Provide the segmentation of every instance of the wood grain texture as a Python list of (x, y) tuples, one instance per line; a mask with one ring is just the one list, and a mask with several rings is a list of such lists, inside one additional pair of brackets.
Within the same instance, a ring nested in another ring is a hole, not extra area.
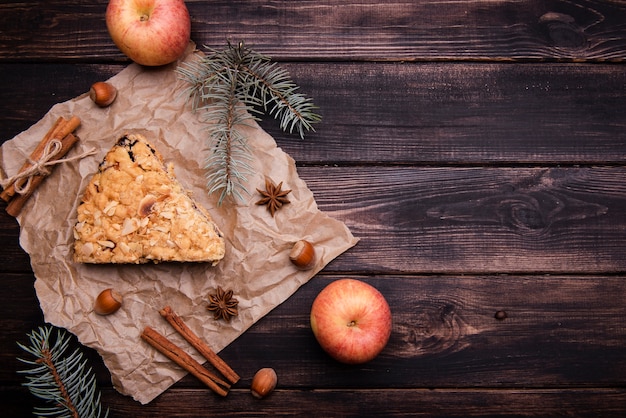
[[(292, 391), (279, 388), (268, 398), (261, 401), (254, 399), (246, 389), (233, 389), (224, 402), (215, 402), (204, 390), (184, 389), (167, 392), (149, 405), (140, 407), (142, 417), (166, 417), (205, 418), (209, 412), (211, 417), (285, 417), (302, 416), (323, 418), (332, 417), (427, 417), (431, 418), (460, 417), (501, 418), (506, 417), (529, 418), (562, 416), (569, 411), (576, 411), (572, 416), (583, 417), (623, 418), (622, 406), (626, 401), (626, 395), (622, 389), (521, 390), (483, 390), (443, 389), (371, 390), (367, 394), (346, 390), (322, 390)], [(10, 417), (25, 417), (31, 414), (30, 406), (23, 404), (31, 401), (25, 390), (0, 388), (0, 397), (7, 400), (2, 409)], [(137, 416), (138, 407), (132, 400), (118, 396), (112, 389), (103, 392), (103, 402), (111, 407), (110, 416), (118, 417)], [(181, 404), (180, 398), (187, 401)]]
[(314, 193), (321, 209), (345, 222), (361, 240), (355, 248), (330, 265), (331, 269), (345, 270), (357, 268), (363, 271), (453, 272), (593, 272), (616, 273), (625, 271), (624, 213), (626, 202), (623, 197), (626, 172), (621, 168), (451, 168), (367, 167), (337, 168), (326, 167), (322, 169), (302, 168), (300, 173)]
[[(203, 394), (192, 391), (181, 391), (178, 396), (183, 395), (194, 405), (209, 407), (212, 416), (227, 417), (241, 416), (242, 410), (245, 417), (285, 416), (299, 415), (305, 410), (308, 417), (429, 417), (522, 417), (557, 416), (565, 411), (577, 411), (576, 416), (586, 416), (621, 417), (622, 406), (626, 399), (624, 392), (619, 390), (592, 390), (543, 391), (459, 390), (438, 390), (422, 389), (394, 390), (376, 389), (361, 393), (351, 391), (327, 390), (293, 391), (278, 389), (268, 398), (260, 402), (254, 400), (246, 390), (233, 391), (228, 406), (217, 405), (207, 400)], [(173, 408), (173, 394), (168, 394), (146, 409), (147, 414), (164, 414), (169, 417), (177, 416), (196, 417), (207, 416), (199, 413), (197, 408)], [(132, 412), (135, 408), (120, 405), (119, 412)], [(113, 398), (116, 403), (123, 400)]]
[[(299, 168), (300, 175), (311, 189), (321, 210), (345, 223), (360, 240), (359, 244), (327, 267), (330, 271), (373, 273), (380, 272), (449, 273), (594, 273), (615, 274), (626, 270), (626, 234), (626, 188), (624, 167), (521, 168), (453, 167), (345, 167), (313, 166)], [(6, 271), (29, 271), (28, 259), (16, 245), (18, 231), (12, 219), (3, 212), (0, 216), (1, 223), (12, 226), (0, 239), (6, 243), (7, 250), (0, 257)]]
[[(313, 98), (323, 119), (304, 140), (280, 131), (277, 121), (266, 117), (261, 124), (299, 164), (430, 164), (449, 165), (608, 164), (622, 164), (626, 159), (626, 119), (623, 114), (626, 104), (626, 73), (620, 65), (538, 64), (408, 63), (404, 64), (356, 63), (292, 63), (283, 65), (301, 87), (302, 92)], [(29, 64), (0, 64), (0, 70), (7, 83), (3, 91), (7, 98), (20, 97), (20, 106), (9, 100), (0, 101), (0, 113), (4, 116), (2, 140), (6, 140), (26, 129), (53, 105), (87, 92), (92, 83), (112, 76), (124, 66)], [(55, 83), (49, 83), (41, 74), (53, 76)]]
[[(345, 405), (336, 413), (355, 416), (363, 412), (351, 403), (358, 393), (380, 415), (398, 416), (419, 410), (430, 416), (460, 416), (463, 411), (471, 415), (498, 414), (523, 416), (550, 415), (559, 408), (574, 408), (590, 417), (596, 405), (602, 405), (602, 416), (616, 416), (626, 395), (623, 388), (626, 365), (622, 344), (626, 335), (626, 328), (621, 325), (626, 285), (620, 277), (556, 276), (503, 276), (450, 277), (414, 276), (356, 277), (376, 286), (391, 303), (394, 313), (394, 325), (389, 345), (378, 358), (364, 366), (345, 366), (330, 360), (317, 345), (308, 325), (308, 308), (317, 294), (325, 285), (341, 276), (326, 275), (314, 279), (219, 354), (243, 377), (225, 400), (217, 397), (189, 375), (147, 406), (138, 409), (135, 402), (112, 392), (105, 368), (93, 351), (84, 349), (97, 372), (99, 385), (104, 391), (106, 404), (113, 409), (113, 416), (126, 416), (140, 410), (142, 416), (195, 416), (209, 409), (217, 416), (248, 415), (262, 412), (280, 415), (307, 410), (309, 403), (319, 403), (319, 416), (333, 416), (333, 404)], [(21, 324), (4, 336), (0, 346), (0, 382), (12, 382), (15, 358), (21, 352), (10, 340), (23, 341), (26, 337), (19, 332), (26, 324)], [(262, 402), (253, 399), (248, 390), (253, 374), (261, 367), (274, 367), (279, 377), (278, 391)], [(23, 294), (1, 307), (4, 320), (24, 320), (23, 303), (33, 296)], [(524, 399), (542, 403), (528, 409), (520, 407)], [(12, 286), (29, 278), (15, 275), (6, 284)], [(501, 309), (507, 312), (506, 320), (497, 320), (493, 315)], [(441, 409), (436, 405), (447, 400), (458, 406)], [(379, 400), (379, 395), (392, 402), (395, 407)], [(173, 400), (177, 397), (185, 398), (184, 405)], [(30, 321), (37, 321), (36, 308)]]
[[(318, 389), (433, 388), (455, 388), (459, 381), (466, 388), (493, 388), (606, 387), (623, 385), (626, 366), (622, 343), (626, 335), (626, 328), (622, 325), (623, 307), (621, 302), (626, 295), (626, 283), (618, 277), (485, 275), (481, 276), (351, 276), (376, 286), (390, 303), (395, 319), (389, 344), (378, 358), (364, 366), (346, 366), (331, 360), (316, 343), (309, 325), (309, 309), (315, 297), (323, 287), (342, 276), (325, 274), (313, 280), (287, 301), (257, 323), (233, 344), (222, 351), (219, 355), (241, 375), (241, 382), (232, 388), (248, 388), (255, 371), (264, 366), (276, 368), (281, 387), (296, 390)], [(6, 328), (2, 343), (0, 381), (13, 381), (17, 356), (25, 355), (13, 342), (26, 340), (25, 325), (35, 325), (40, 319), (32, 293), (20, 292), (0, 309), (7, 323), (15, 322), (16, 326)], [(194, 377), (187, 376), (176, 385), (180, 388), (204, 388)], [(108, 386), (106, 370), (99, 359), (94, 358), (101, 385)], [(33, 281), (25, 275), (11, 275), (8, 284)], [(506, 320), (497, 320), (495, 312), (506, 311)], [(28, 312), (22, 307), (26, 301), (31, 308)]]
[(626, 120), (621, 109), (626, 108), (626, 75), (620, 66), (593, 66), (577, 64), (525, 65), (455, 63), (381, 64), (365, 65), (351, 63), (326, 66), (285, 65), (297, 80), (306, 80), (303, 91), (315, 98), (323, 118), (319, 127), (303, 141), (278, 132), (270, 120), (263, 124), (300, 163), (329, 162), (412, 164), (420, 163), (477, 165), (492, 164), (534, 164), (541, 163), (574, 164), (583, 163), (622, 164), (626, 156)]
[[(188, 375), (146, 407), (115, 392), (99, 353), (82, 346), (113, 417), (288, 416), (475, 417), (623, 417), (626, 413), (626, 305), (626, 70), (626, 2), (620, 0), (440, 1), (336, 1), (186, 0), (192, 19), (192, 39), (200, 46), (223, 48), (227, 40), (240, 41), (278, 61), (319, 107), (324, 120), (303, 140), (280, 131), (276, 122), (266, 118), (260, 124), (297, 163), (299, 175), (313, 191), (320, 210), (346, 223), (361, 240), (219, 354), (243, 377), (224, 400)], [(55, 104), (86, 93), (92, 83), (113, 76), (130, 63), (109, 39), (104, 19), (107, 0), (28, 1), (0, 3), (0, 141), (8, 140), (37, 121)], [(394, 324), (389, 346), (372, 362), (355, 368), (336, 363), (318, 346), (308, 324), (311, 302), (326, 284), (343, 277), (359, 278), (379, 288), (392, 306)], [(25, 342), (27, 333), (45, 323), (33, 285), (35, 280), (27, 254), (19, 246), (19, 227), (0, 201), (0, 271), (5, 289), (0, 299), (0, 414), (13, 417), (30, 416), (35, 399), (21, 384), (18, 341)], [(275, 367), (279, 380), (277, 391), (260, 402), (248, 393), (253, 374), (262, 367)]]
[[(311, 1), (230, 1), (212, 1), (188, 0), (187, 4), (192, 18), (192, 39), (200, 45), (222, 46), (225, 40), (244, 41), (279, 60), (309, 59), (322, 60), (510, 60), (625, 61), (625, 40), (620, 35), (626, 23), (626, 7), (622, 1), (482, 1), (452, 2), (437, 0), (415, 2), (407, 0), (382, 3), (375, 0), (321, 2)], [(107, 2), (103, 0), (88, 3), (72, 1), (5, 2), (0, 5), (0, 60), (28, 61), (54, 58), (75, 61), (126, 60), (108, 37), (104, 16)]]

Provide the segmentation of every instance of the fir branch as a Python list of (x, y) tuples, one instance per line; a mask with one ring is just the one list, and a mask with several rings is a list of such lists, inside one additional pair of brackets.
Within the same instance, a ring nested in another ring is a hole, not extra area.
[(312, 124), (321, 120), (320, 116), (314, 112), (316, 108), (311, 99), (296, 91), (300, 88), (291, 79), (287, 71), (280, 67), (275, 63), (270, 63), (268, 58), (252, 56), (243, 62), (243, 71), (253, 76), (258, 81), (253, 85), (258, 88), (258, 94), (266, 112), (280, 121), (280, 128), (291, 133), (296, 128), (301, 138), (304, 138), (305, 131), (314, 130)]
[(204, 161), (207, 172), (207, 188), (209, 193), (220, 192), (218, 204), (221, 204), (226, 196), (234, 196), (240, 200), (243, 193), (248, 193), (245, 183), (251, 172), (251, 152), (241, 128), (250, 125), (250, 120), (259, 120), (259, 115), (266, 113), (280, 121), (280, 129), (292, 133), (295, 129), (303, 139), (306, 131), (314, 130), (312, 125), (322, 119), (315, 111), (316, 107), (310, 99), (297, 91), (299, 87), (291, 80), (288, 73), (266, 57), (245, 47), (242, 41), (235, 47), (229, 42), (227, 48), (221, 51), (210, 49), (211, 53), (202, 59), (180, 65), (177, 70), (180, 78), (188, 82), (189, 86), (184, 92), (187, 96), (194, 112), (202, 110), (204, 121), (213, 123), (209, 136), (212, 146), (212, 154)]
[(100, 402), (100, 394), (96, 389), (96, 382), (95, 375), (87, 365), (87, 360), (83, 358), (83, 354), (78, 348), (69, 355), (65, 356), (70, 340), (65, 330), (58, 329), (54, 343), (51, 347), (51, 335), (54, 327), (48, 326), (34, 330), (29, 335), (30, 347), (17, 342), (18, 346), (33, 356), (35, 360), (17, 358), (21, 362), (31, 366), (30, 369), (18, 371), (18, 373), (25, 375), (27, 382), (22, 385), (27, 387), (33, 395), (52, 405), (48, 407), (35, 407), (33, 412), (39, 416), (83, 418), (96, 418), (101, 416), (108, 417), (108, 409), (102, 416), (102, 408)]
[(210, 194), (220, 192), (218, 204), (221, 204), (226, 196), (233, 195), (237, 198), (242, 199), (241, 193), (246, 191), (243, 183), (247, 181), (247, 176), (252, 170), (249, 164), (251, 157), (245, 138), (236, 127), (245, 125), (251, 116), (237, 106), (237, 100), (234, 92), (237, 87), (236, 77), (232, 77), (221, 87), (228, 90), (224, 95), (219, 88), (212, 91), (206, 98), (217, 104), (214, 108), (207, 110), (206, 116), (211, 119), (215, 119), (219, 121), (216, 127), (210, 134), (214, 145), (213, 153), (206, 159), (206, 168), (213, 168), (207, 175), (207, 187)]

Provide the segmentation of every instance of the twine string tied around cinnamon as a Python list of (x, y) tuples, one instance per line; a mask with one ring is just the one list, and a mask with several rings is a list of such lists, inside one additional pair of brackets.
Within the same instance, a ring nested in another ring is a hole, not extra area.
[(93, 155), (97, 152), (95, 147), (79, 155), (67, 158), (59, 159), (54, 159), (61, 151), (63, 145), (61, 141), (56, 138), (47, 143), (41, 157), (35, 161), (29, 158), (28, 160), (30, 167), (9, 178), (0, 181), (0, 186), (5, 189), (12, 184), (16, 193), (22, 195), (27, 194), (30, 190), (32, 179), (36, 176), (41, 176), (45, 177), (51, 174), (51, 168), (56, 165), (62, 163), (81, 159), (89, 155)]

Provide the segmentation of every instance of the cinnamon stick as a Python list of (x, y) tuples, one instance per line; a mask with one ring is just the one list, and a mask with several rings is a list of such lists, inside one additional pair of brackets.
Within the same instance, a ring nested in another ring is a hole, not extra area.
[(167, 306), (158, 312), (171, 324), (174, 329), (212, 364), (231, 384), (235, 384), (240, 380), (240, 376), (221, 358), (205, 343), (195, 334), (171, 308), (170, 306)]
[[(30, 160), (34, 161), (40, 158), (48, 144), (61, 127), (67, 122), (63, 117), (59, 117), (40, 142), (30, 156)], [(0, 197), (4, 200), (8, 202), (15, 193), (15, 188), (12, 182), (0, 194)], [(27, 160), (22, 166), (18, 172), (20, 174), (27, 170), (31, 165)]]
[[(31, 179), (30, 187), (26, 193), (15, 195), (9, 202), (6, 208), (6, 212), (15, 218), (21, 211), (25, 203), (47, 176), (43, 175), (34, 175)], [(79, 139), (74, 134), (70, 133), (61, 140), (61, 147), (56, 155), (51, 161), (55, 161), (64, 157)]]
[[(29, 160), (23, 164), (18, 173), (22, 173), (32, 167), (31, 161), (36, 161), (40, 159), (49, 143), (54, 139), (61, 140), (78, 128), (81, 122), (79, 118), (75, 116), (73, 116), (68, 120), (62, 117), (58, 118), (55, 123), (33, 151), (30, 156)], [(15, 186), (14, 184), (9, 184), (0, 194), (0, 198), (8, 202), (16, 193)]]
[(141, 335), (141, 338), (178, 365), (193, 375), (220, 396), (226, 396), (230, 388), (229, 384), (213, 374), (181, 349), (165, 337), (147, 325)]

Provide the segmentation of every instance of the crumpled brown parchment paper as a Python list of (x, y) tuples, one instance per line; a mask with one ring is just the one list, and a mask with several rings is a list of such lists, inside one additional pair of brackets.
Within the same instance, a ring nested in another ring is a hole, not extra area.
[[(95, 148), (95, 155), (58, 165), (30, 199), (19, 216), (21, 246), (29, 254), (36, 279), (35, 287), (46, 321), (74, 333), (81, 343), (98, 351), (109, 370), (116, 389), (142, 403), (148, 403), (184, 376), (185, 372), (142, 340), (139, 335), (147, 324), (165, 335), (203, 364), (205, 360), (171, 328), (157, 311), (169, 304), (197, 334), (217, 352), (232, 342), (257, 321), (288, 298), (333, 259), (358, 242), (343, 223), (326, 215), (318, 209), (312, 193), (298, 175), (294, 160), (277, 146), (273, 138), (256, 125), (245, 129), (254, 160), (245, 201), (227, 200), (219, 207), (216, 196), (208, 196), (205, 186), (204, 159), (209, 155), (208, 124), (201, 120), (201, 114), (193, 113), (182, 92), (186, 86), (175, 74), (176, 64), (156, 69), (131, 64), (109, 80), (118, 90), (117, 100), (109, 108), (98, 108), (86, 94), (53, 106), (41, 120), (0, 147), (0, 161), (4, 176), (13, 176), (58, 117), (78, 116), (83, 122), (76, 132), (80, 140), (67, 158)], [(108, 150), (126, 131), (143, 133), (163, 155), (166, 162), (174, 162), (176, 177), (210, 213), (226, 237), (226, 256), (215, 268), (207, 264), (87, 265), (77, 264), (72, 261), (73, 226), (76, 220), (76, 209), (87, 183)], [(206, 308), (207, 296), (218, 287), (232, 289), (239, 302), (239, 315), (228, 322), (214, 320)], [(265, 206), (254, 205), (260, 198), (255, 189), (263, 189), (266, 176), (292, 191), (288, 196), (291, 201), (271, 217)], [(298, 271), (289, 261), (288, 254), (293, 242), (305, 238), (314, 243), (320, 260), (314, 270)], [(122, 308), (111, 316), (99, 316), (92, 311), (93, 302), (100, 291), (111, 286), (125, 296)], [(195, 59), (197, 52), (186, 55), (185, 60)], [(236, 361), (230, 365), (237, 371)]]

